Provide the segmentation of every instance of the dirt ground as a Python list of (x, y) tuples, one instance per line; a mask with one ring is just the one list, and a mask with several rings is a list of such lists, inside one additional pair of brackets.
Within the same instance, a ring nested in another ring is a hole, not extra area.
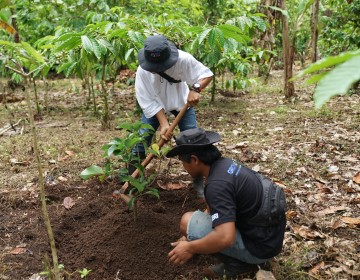
[[(215, 103), (211, 103), (209, 94), (205, 92), (197, 113), (199, 126), (219, 132), (223, 137), (218, 147), (224, 155), (238, 160), (278, 182), (286, 189), (288, 208), (288, 222), (283, 252), (272, 261), (272, 271), (277, 279), (360, 279), (360, 242), (359, 238), (360, 212), (360, 93), (334, 99), (321, 111), (314, 111), (311, 93), (312, 89), (298, 82), (297, 99), (292, 102), (284, 102), (281, 92), (281, 72), (274, 72), (268, 85), (259, 85), (236, 97), (217, 95)], [(152, 185), (160, 189), (160, 199), (144, 196), (139, 201), (137, 222), (122, 200), (112, 197), (112, 192), (122, 186), (116, 179), (100, 182), (95, 179), (84, 181), (78, 177), (81, 171), (92, 164), (104, 165), (101, 146), (122, 133), (114, 128), (119, 123), (137, 120), (133, 88), (120, 84), (116, 86), (110, 102), (112, 129), (102, 131), (100, 122), (86, 106), (85, 97), (78, 80), (62, 80), (52, 82), (48, 100), (48, 112), (44, 112), (36, 121), (45, 180), (48, 208), (57, 246), (59, 262), (65, 266), (65, 279), (80, 279), (79, 269), (92, 269), (87, 279), (123, 280), (144, 279), (203, 279), (201, 272), (204, 267), (217, 261), (211, 256), (197, 256), (183, 267), (168, 264), (167, 255), (171, 248), (170, 243), (180, 238), (179, 221), (183, 212), (204, 208), (191, 187), (191, 178), (186, 174), (177, 160), (153, 160), (146, 172), (158, 174)], [(39, 273), (44, 270), (44, 255), (52, 257), (41, 211), (37, 170), (25, 105), (21, 90), (11, 94), (16, 102), (0, 103), (0, 128), (10, 123), (17, 125), (0, 135), (0, 279), (41, 279)], [(68, 210), (64, 205), (64, 198), (71, 198), (74, 204)], [(40, 84), (40, 98), (44, 101), (42, 88)], [(168, 189), (175, 186), (183, 186), (178, 189)]]

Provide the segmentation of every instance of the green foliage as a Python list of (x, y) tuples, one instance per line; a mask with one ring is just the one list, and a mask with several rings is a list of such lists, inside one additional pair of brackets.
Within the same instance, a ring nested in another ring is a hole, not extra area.
[[(118, 128), (126, 131), (126, 136), (122, 138), (117, 137), (112, 140), (101, 148), (104, 152), (104, 157), (106, 160), (106, 164), (104, 168), (96, 165), (92, 165), (81, 172), (80, 177), (83, 179), (88, 179), (93, 177), (97, 177), (101, 180), (103, 180), (110, 176), (118, 175), (119, 181), (124, 183), (127, 182), (129, 183), (131, 199), (128, 204), (129, 208), (133, 208), (138, 198), (143, 195), (151, 195), (159, 197), (158, 190), (153, 188), (149, 187), (153, 181), (154, 175), (149, 176), (146, 178), (144, 174), (144, 167), (141, 165), (140, 158), (132, 153), (132, 149), (141, 142), (147, 150), (147, 146), (145, 138), (155, 131), (153, 129), (150, 125), (139, 122), (133, 123), (124, 123), (118, 126)], [(135, 178), (128, 174), (127, 168), (130, 164), (134, 165), (139, 171), (139, 177)], [(159, 149), (159, 148), (156, 144), (148, 151), (160, 157), (162, 156), (168, 151)], [(139, 134), (141, 130), (143, 134)]]
[(82, 279), (87, 277), (91, 271), (91, 270), (86, 269), (88, 268), (83, 268), (83, 269), (78, 271), (80, 274), (80, 276)]
[(321, 12), (320, 23), (319, 48), (324, 56), (333, 55), (346, 51), (355, 50), (360, 48), (360, 1), (325, 0), (324, 0)]
[(92, 165), (81, 172), (80, 177), (85, 180), (86, 180), (92, 177), (96, 176), (100, 176), (105, 175), (105, 170), (103, 170), (100, 166), (94, 165)]
[[(352, 85), (356, 82), (360, 80), (360, 50), (356, 51), (343, 53), (337, 56), (328, 57), (313, 64), (299, 74), (298, 77), (308, 74), (312, 74), (314, 75), (307, 81), (313, 83), (318, 82), (314, 95), (315, 108), (321, 108), (331, 97), (348, 93)], [(330, 71), (328, 67), (334, 67), (330, 69)]]

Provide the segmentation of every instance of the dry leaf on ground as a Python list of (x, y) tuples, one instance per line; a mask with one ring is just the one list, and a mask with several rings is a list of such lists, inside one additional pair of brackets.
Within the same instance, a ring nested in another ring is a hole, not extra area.
[(67, 209), (71, 209), (75, 204), (75, 203), (71, 197), (65, 197), (63, 203), (64, 207)]
[(360, 218), (344, 217), (342, 217), (341, 220), (346, 223), (349, 224), (355, 225), (359, 226), (360, 224)]
[(186, 188), (188, 186), (184, 181), (174, 182), (173, 183), (169, 182), (165, 184), (160, 180), (159, 179), (157, 183), (160, 188), (167, 190), (174, 190)]
[(10, 254), (16, 255), (23, 254), (28, 250), (24, 247), (15, 247), (17, 248), (13, 248), (10, 252)]
[(331, 214), (333, 214), (340, 211), (344, 211), (349, 210), (349, 208), (344, 206), (332, 206), (330, 207), (317, 212), (318, 215), (321, 216)]

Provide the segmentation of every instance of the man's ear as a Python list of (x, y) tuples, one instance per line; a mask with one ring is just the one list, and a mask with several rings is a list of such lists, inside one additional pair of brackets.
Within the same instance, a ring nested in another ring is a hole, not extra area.
[(200, 161), (198, 157), (194, 155), (191, 155), (191, 162), (192, 160), (194, 164), (198, 165)]

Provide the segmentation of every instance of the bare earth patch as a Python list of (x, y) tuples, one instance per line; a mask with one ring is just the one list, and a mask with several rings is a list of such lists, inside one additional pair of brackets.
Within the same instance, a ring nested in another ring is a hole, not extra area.
[[(291, 103), (285, 103), (280, 92), (282, 80), (281, 72), (274, 72), (269, 84), (256, 87), (237, 97), (216, 96), (215, 104), (210, 103), (210, 96), (205, 92), (197, 113), (199, 126), (219, 132), (223, 137), (218, 146), (224, 155), (240, 161), (283, 185), (287, 194), (288, 222), (283, 252), (272, 262), (272, 271), (277, 279), (360, 279), (360, 242), (359, 238), (360, 212), (360, 93), (332, 99), (321, 111), (314, 111), (310, 88), (298, 83), (298, 99)], [(101, 183), (96, 180), (82, 181), (78, 174), (91, 164), (103, 165), (104, 161), (100, 147), (122, 133), (114, 128), (118, 123), (139, 120), (135, 112), (135, 100), (132, 88), (118, 84), (110, 102), (113, 128), (102, 132), (100, 122), (85, 106), (86, 93), (77, 94), (72, 88), (81, 88), (77, 80), (53, 81), (49, 99), (49, 110), (37, 122), (42, 162), (44, 168), (49, 211), (55, 235), (60, 263), (64, 264), (68, 279), (81, 279), (77, 271), (83, 268), (92, 269), (87, 279), (202, 279), (201, 272), (203, 267), (217, 261), (211, 256), (198, 256), (184, 266), (173, 266), (167, 262), (167, 254), (171, 248), (170, 243), (179, 238), (179, 220), (183, 212), (203, 208), (191, 188), (191, 180), (176, 160), (164, 161), (161, 170), (156, 170), (157, 160), (146, 170), (159, 173), (153, 185), (163, 187), (169, 183), (182, 184), (184, 188), (177, 190), (160, 190), (160, 200), (144, 196), (139, 203), (138, 221), (134, 222), (133, 213), (129, 212), (124, 202), (112, 197), (112, 191), (122, 186), (116, 179)], [(37, 171), (24, 101), (0, 105), (0, 128), (20, 121), (16, 127), (0, 136), (0, 279), (27, 279), (44, 270), (43, 262), (45, 253), (51, 254), (40, 208)], [(64, 207), (64, 198), (71, 198), (72, 206)], [(15, 96), (21, 96), (22, 92), (14, 92)]]

